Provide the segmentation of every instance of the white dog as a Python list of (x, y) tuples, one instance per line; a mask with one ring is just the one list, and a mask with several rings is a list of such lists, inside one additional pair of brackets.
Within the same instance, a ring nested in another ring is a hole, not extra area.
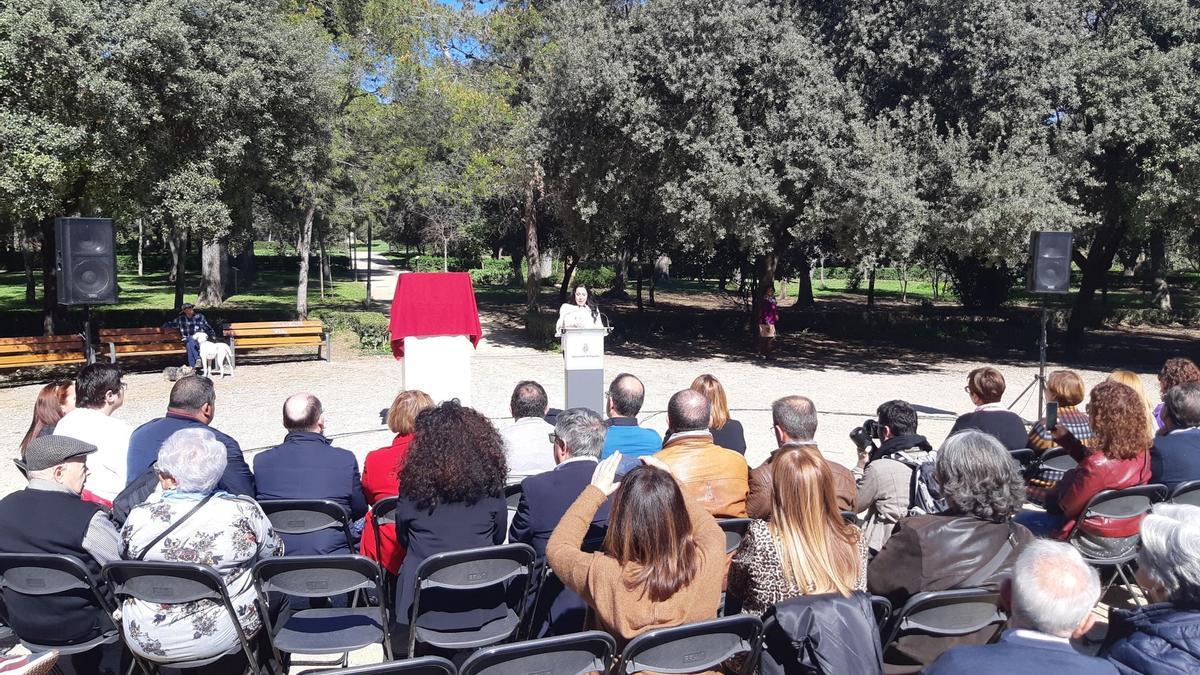
[(234, 353), (231, 347), (227, 344), (219, 342), (209, 342), (207, 335), (203, 332), (197, 332), (193, 336), (199, 347), (204, 375), (210, 378), (212, 370), (217, 369), (222, 377), (226, 376), (225, 367), (228, 363), (230, 377), (233, 375), (234, 365)]

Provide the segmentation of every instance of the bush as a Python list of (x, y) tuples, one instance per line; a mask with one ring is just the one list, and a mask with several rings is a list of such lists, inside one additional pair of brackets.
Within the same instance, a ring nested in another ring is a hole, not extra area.
[(319, 318), (327, 330), (334, 332), (349, 330), (354, 332), (358, 338), (361, 350), (373, 352), (390, 352), (389, 318), (379, 313), (365, 311), (360, 312), (331, 311), (327, 312), (314, 313), (314, 318)]
[(578, 268), (575, 272), (571, 283), (573, 287), (582, 283), (597, 293), (601, 290), (610, 288), (615, 280), (615, 272), (611, 266), (602, 266), (597, 268)]
[(472, 281), (478, 285), (508, 285), (512, 279), (512, 267), (506, 259), (485, 259), (480, 268), (469, 270)]
[[(443, 258), (439, 255), (418, 255), (410, 258), (408, 262), (409, 270), (417, 272), (443, 272)], [(447, 260), (447, 271), (458, 272), (465, 272), (482, 266), (479, 257), (464, 257), (450, 256)]]
[(1005, 264), (995, 265), (974, 256), (960, 257), (949, 253), (946, 257), (950, 273), (952, 285), (964, 307), (988, 312), (996, 310), (1009, 300), (1010, 294), (1017, 277), (1016, 273)]

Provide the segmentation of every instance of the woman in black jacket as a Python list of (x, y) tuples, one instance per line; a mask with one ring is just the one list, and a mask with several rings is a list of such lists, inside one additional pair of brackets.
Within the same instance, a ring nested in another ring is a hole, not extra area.
[(710, 403), (711, 411), (710, 431), (715, 444), (745, 455), (747, 446), (742, 425), (736, 420), (730, 418), (726, 396), (723, 386), (715, 377), (709, 374), (705, 374), (696, 378), (691, 385), (692, 390), (702, 393)]

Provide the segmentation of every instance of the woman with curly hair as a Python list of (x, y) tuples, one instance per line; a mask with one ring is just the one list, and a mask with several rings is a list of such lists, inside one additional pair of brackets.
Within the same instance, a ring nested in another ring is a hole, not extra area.
[[(1183, 384), (1200, 382), (1200, 369), (1191, 359), (1177, 357), (1166, 360), (1158, 376), (1160, 399), (1165, 398), (1166, 394), (1172, 387)], [(1163, 406), (1161, 402), (1155, 407), (1153, 412), (1157, 428), (1161, 429), (1164, 424), (1161, 414)]]
[[(396, 622), (409, 625), (417, 568), (430, 556), (444, 552), (498, 545), (505, 541), (507, 521), (506, 504), (503, 493), (507, 471), (503, 440), (489, 420), (480, 413), (453, 400), (423, 410), (416, 417), (412, 438), (399, 479), (399, 497), (396, 513), (396, 541), (407, 550), (396, 581)], [(459, 630), (476, 628), (506, 615), (502, 587), (466, 593), (426, 593), (427, 603), (421, 619), (421, 627), (437, 630)]]
[[(1010, 520), (1023, 505), (1026, 488), (1018, 466), (998, 439), (978, 430), (966, 430), (948, 437), (937, 452), (934, 476), (949, 507), (943, 513), (911, 516), (900, 521), (895, 531), (868, 567), (867, 587), (871, 593), (887, 597), (896, 608), (919, 592), (981, 587), (995, 591), (1010, 572), (1023, 547), (1035, 539), (1028, 529)], [(986, 644), (998, 631), (992, 627), (970, 634), (949, 638), (911, 636), (900, 639), (884, 656), (886, 673), (917, 673), (943, 651), (960, 644)]]
[(1053, 437), (1079, 464), (1065, 473), (1053, 492), (1046, 496), (1046, 513), (1026, 520), (1037, 533), (1071, 540), (1083, 553), (1101, 557), (1115, 555), (1136, 545), (1140, 517), (1115, 519), (1099, 517), (1084, 519), (1078, 532), (1074, 531), (1076, 521), (1092, 497), (1104, 490), (1122, 489), (1147, 483), (1151, 475), (1149, 448), (1153, 439), (1148, 433), (1141, 401), (1133, 389), (1117, 382), (1107, 381), (1095, 386), (1091, 392), (1088, 411), (1094, 441), (1088, 448), (1060, 424), (1053, 432)]

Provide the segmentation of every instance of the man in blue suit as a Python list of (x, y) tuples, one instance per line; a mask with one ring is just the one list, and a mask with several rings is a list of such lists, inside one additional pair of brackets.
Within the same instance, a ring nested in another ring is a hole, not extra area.
[(1190, 383), (1172, 387), (1166, 394), (1162, 411), (1164, 426), (1155, 438), (1150, 452), (1151, 464), (1151, 483), (1163, 484), (1169, 489), (1173, 489), (1182, 482), (1200, 479), (1200, 384)]
[[(323, 435), (325, 424), (322, 405), (313, 394), (301, 393), (288, 397), (283, 408), (283, 423), (288, 432), (281, 444), (265, 451), (253, 458), (258, 500), (295, 499), (330, 499), (346, 507), (352, 521), (364, 516), (367, 509), (356, 458), (350, 451), (333, 447), (330, 440)], [(339, 530), (328, 529), (300, 536), (283, 534), (286, 555), (319, 555), (349, 552), (344, 534)]]
[[(522, 483), (522, 495), (509, 531), (509, 542), (530, 544), (536, 552), (535, 580), (541, 580), (544, 572), (546, 546), (551, 534), (565, 513), (590, 483), (605, 441), (607, 428), (598, 413), (585, 408), (572, 408), (557, 415), (553, 451), (556, 469), (526, 478)], [(537, 607), (529, 605), (534, 638), (582, 631), (587, 606), (576, 594), (564, 588), (556, 577), (545, 582), (539, 596), (536, 584), (531, 584), (528, 604), (537, 599)], [(584, 544), (597, 548), (605, 533), (609, 509), (607, 502), (597, 512)]]
[(1040, 539), (1026, 546), (1015, 563), (1012, 577), (1001, 585), (1001, 602), (1010, 608), (1010, 627), (995, 644), (954, 648), (944, 653), (923, 672), (927, 675), (948, 675), (962, 673), (976, 675), (1116, 675), (1117, 669), (1106, 660), (1079, 654), (1069, 641), (1080, 638), (1089, 631), (1095, 620), (1092, 610), (1099, 598), (1101, 589), (1098, 573), (1084, 562), (1079, 553), (1070, 545), (1062, 542)]

